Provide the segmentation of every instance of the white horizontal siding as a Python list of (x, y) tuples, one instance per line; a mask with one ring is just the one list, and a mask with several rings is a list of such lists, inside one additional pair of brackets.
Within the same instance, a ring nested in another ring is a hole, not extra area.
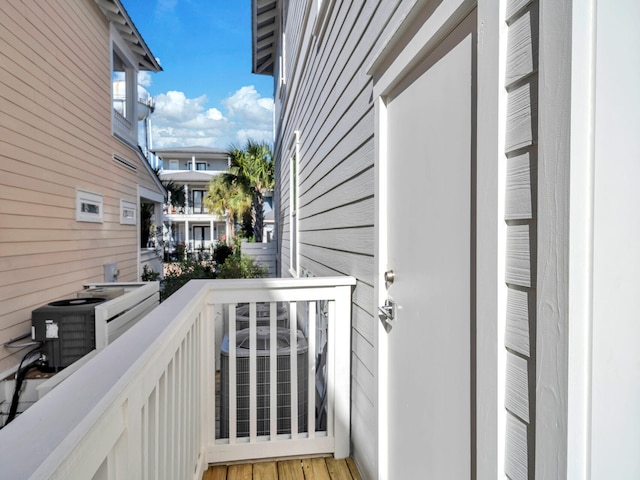
[(536, 319), (537, 197), (537, 183), (538, 77), (538, 2), (526, 0), (508, 0), (505, 20), (508, 25), (505, 82), (508, 97), (507, 102), (505, 153), (507, 157), (505, 203), (505, 220), (507, 224), (506, 267), (505, 277), (508, 287), (505, 335), (506, 358), (505, 401), (507, 428), (505, 443), (505, 473), (513, 480), (537, 477), (535, 470), (536, 380)]
[(298, 177), (299, 190), (298, 215), (300, 267), (314, 276), (345, 274), (358, 279), (353, 294), (352, 350), (352, 452), (366, 478), (377, 476), (377, 443), (370, 440), (377, 437), (377, 374), (376, 335), (378, 319), (374, 312), (374, 253), (375, 243), (374, 110), (372, 100), (372, 79), (365, 71), (372, 58), (382, 47), (414, 3), (410, 0), (381, 2), (335, 2), (320, 38), (312, 37), (310, 24), (299, 36), (297, 13), (292, 13), (285, 19), (287, 56), (294, 54), (295, 59), (288, 59), (287, 65), (295, 65), (295, 71), (288, 70), (285, 98), (276, 98), (276, 156), (278, 160), (280, 215), (280, 245), (282, 272), (288, 267), (290, 249), (289, 240), (289, 153), (295, 131), (299, 132), (300, 150)]

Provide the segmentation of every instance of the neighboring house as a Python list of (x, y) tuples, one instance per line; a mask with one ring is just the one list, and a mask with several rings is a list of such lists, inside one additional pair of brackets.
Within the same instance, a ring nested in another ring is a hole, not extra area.
[[(119, 0), (70, 0), (63, 2), (3, 2), (0, 6), (0, 235), (0, 345), (31, 330), (31, 310), (54, 300), (74, 296), (87, 282), (118, 281), (130, 282), (140, 280), (143, 264), (157, 260), (156, 252), (144, 245), (143, 218), (147, 229), (160, 217), (165, 190), (138, 148), (138, 101), (136, 93), (137, 72), (141, 70), (155, 72), (161, 69)], [(0, 347), (0, 372), (16, 367), (25, 352)], [(142, 209), (152, 215), (144, 217)]]
[(163, 216), (166, 232), (165, 247), (172, 251), (177, 246), (182, 245), (189, 251), (209, 251), (221, 237), (227, 235), (225, 218), (210, 213), (203, 203), (209, 189), (209, 184), (213, 176), (229, 170), (229, 156), (226, 150), (197, 146), (160, 149), (156, 149), (152, 151), (161, 161), (160, 179), (166, 184), (170, 182), (184, 191), (184, 205), (176, 207), (166, 202)]
[(640, 56), (635, 53), (640, 37), (634, 21), (640, 17), (639, 2), (581, 2), (569, 0), (400, 0), (368, 2), (253, 0), (253, 72), (274, 76), (276, 185), (274, 203), (280, 274), (296, 276), (350, 275), (357, 279), (352, 306), (351, 452), (367, 479), (434, 478), (640, 478), (640, 359), (637, 297), (640, 235), (639, 88)]

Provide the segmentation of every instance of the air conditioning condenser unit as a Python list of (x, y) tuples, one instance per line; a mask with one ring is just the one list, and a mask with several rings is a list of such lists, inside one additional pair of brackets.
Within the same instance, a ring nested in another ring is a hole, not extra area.
[[(277, 383), (276, 387), (277, 409), (277, 434), (291, 434), (291, 358), (290, 329), (279, 327), (277, 331)], [(256, 354), (257, 402), (257, 436), (270, 435), (270, 327), (260, 326), (256, 330), (257, 350)], [(237, 413), (237, 437), (248, 437), (250, 433), (250, 383), (249, 329), (238, 330), (236, 335), (237, 389), (236, 409)], [(297, 362), (297, 394), (298, 416), (298, 432), (307, 432), (308, 384), (308, 351), (307, 342), (302, 332), (297, 330), (297, 345), (294, 345)], [(229, 336), (225, 335), (221, 350), (220, 395), (220, 438), (229, 438), (229, 407), (230, 386), (229, 381)]]
[(95, 306), (107, 299), (94, 297), (92, 298), (72, 298), (52, 302), (32, 311), (32, 337), (34, 341), (42, 342), (41, 352), (45, 354), (48, 366), (56, 370), (69, 366), (95, 348)]

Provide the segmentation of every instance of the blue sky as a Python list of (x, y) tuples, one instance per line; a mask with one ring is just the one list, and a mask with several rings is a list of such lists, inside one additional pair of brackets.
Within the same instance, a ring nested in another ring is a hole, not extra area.
[(247, 138), (272, 142), (273, 77), (251, 74), (251, 0), (122, 0), (129, 15), (152, 52), (160, 62), (164, 70), (156, 74), (143, 74), (139, 81), (156, 100), (156, 110), (152, 117), (153, 147), (206, 146), (226, 148), (233, 144), (243, 144)]

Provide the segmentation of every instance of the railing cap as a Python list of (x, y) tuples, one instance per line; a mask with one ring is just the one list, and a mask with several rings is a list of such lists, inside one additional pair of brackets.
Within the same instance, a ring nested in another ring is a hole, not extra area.
[(264, 288), (269, 289), (292, 288), (306, 288), (352, 286), (356, 285), (356, 278), (349, 276), (334, 276), (330, 277), (312, 277), (290, 278), (267, 278), (245, 279), (226, 279), (204, 280), (193, 280), (193, 282), (210, 282), (218, 289), (230, 290), (233, 289), (247, 289)]

